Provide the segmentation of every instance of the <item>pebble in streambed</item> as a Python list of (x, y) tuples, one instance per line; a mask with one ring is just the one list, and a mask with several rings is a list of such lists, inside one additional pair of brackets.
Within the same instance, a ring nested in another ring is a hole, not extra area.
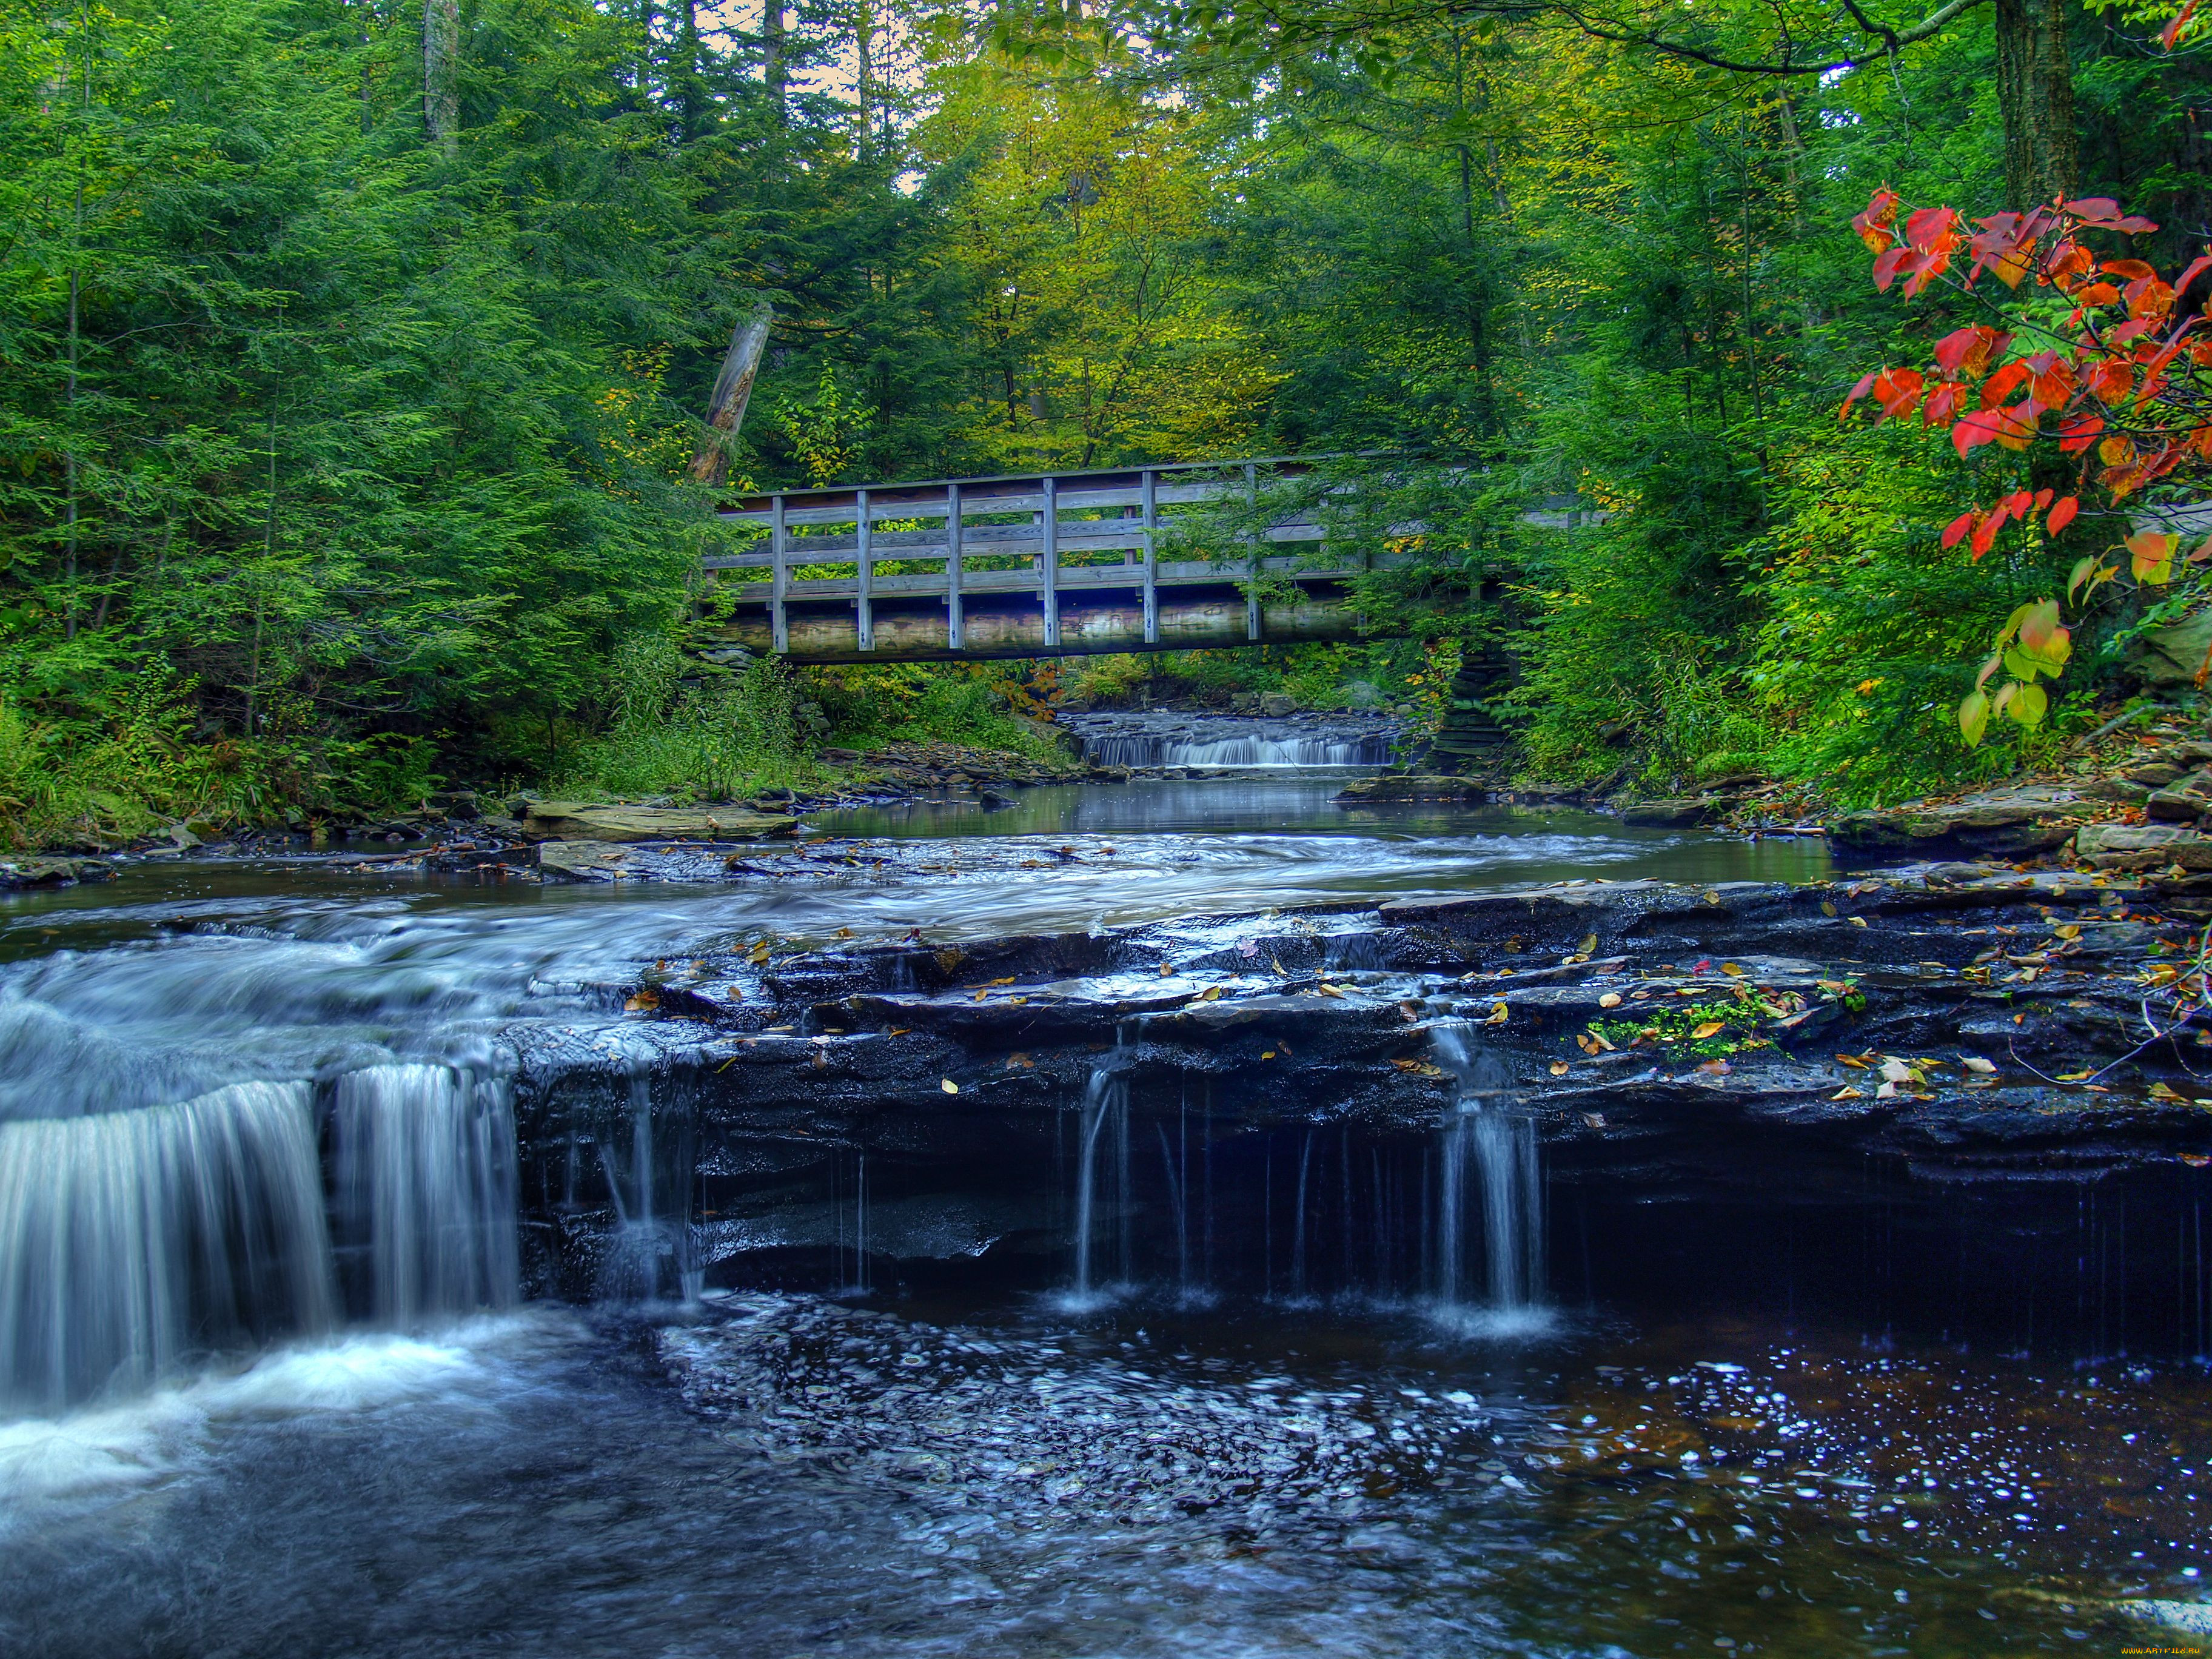
[(788, 1294), (732, 1294), (708, 1299), (707, 1322), (657, 1331), (659, 1357), (695, 1412), (726, 1421), (726, 1437), (781, 1465), (813, 1462), (827, 1473), (911, 1501), (910, 1532), (927, 1552), (972, 1559), (980, 1542), (1005, 1545), (1120, 1526), (1156, 1545), (1165, 1528), (1199, 1556), (1297, 1544), (1340, 1547), (1385, 1559), (1397, 1553), (1394, 1498), (1432, 1486), (1445, 1466), (1490, 1455), (1490, 1419), (1474, 1398), (1370, 1384), (1319, 1387), (1278, 1375), (1234, 1382), (1160, 1374), (1133, 1356), (1114, 1359), (1076, 1354), (1051, 1341), (1015, 1341)]

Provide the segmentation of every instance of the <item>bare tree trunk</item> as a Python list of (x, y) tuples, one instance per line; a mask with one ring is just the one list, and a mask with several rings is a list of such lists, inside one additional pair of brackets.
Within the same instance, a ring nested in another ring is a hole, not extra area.
[(1996, 0), (1997, 92), (2003, 127), (2006, 206), (2021, 210), (2075, 191), (2079, 175), (2073, 90), (2063, 0)]
[(456, 71), (459, 50), (458, 0), (425, 0), (423, 27), (423, 94), (426, 131), (430, 143), (449, 159), (457, 155), (459, 121)]
[(788, 71), (787, 62), (787, 41), (785, 7), (781, 0), (766, 0), (763, 9), (762, 30), (763, 45), (763, 77), (776, 120), (781, 124), (787, 120)]
[(763, 301), (750, 318), (737, 325), (720, 369), (710, 399), (707, 419), (710, 433), (701, 441), (690, 467), (690, 476), (697, 483), (718, 489), (726, 481), (729, 444), (738, 434), (774, 319), (773, 306)]

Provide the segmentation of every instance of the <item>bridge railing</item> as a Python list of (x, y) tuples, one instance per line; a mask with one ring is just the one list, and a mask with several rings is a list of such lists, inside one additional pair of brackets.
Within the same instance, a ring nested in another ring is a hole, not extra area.
[[(1326, 526), (1311, 518), (1293, 517), (1241, 535), (1243, 549), (1225, 557), (1161, 560), (1163, 539), (1173, 547), (1178, 510), (1239, 498), (1256, 503), (1261, 468), (1273, 478), (1310, 471), (1309, 462), (1253, 461), (1073, 471), (893, 485), (790, 490), (746, 498), (720, 515), (726, 523), (764, 528), (765, 545), (702, 561), (709, 573), (749, 573), (721, 589), (729, 598), (769, 607), (774, 650), (789, 651), (789, 605), (846, 600), (854, 606), (858, 649), (873, 650), (875, 601), (939, 597), (947, 608), (946, 648), (963, 650), (968, 598), (1032, 594), (1042, 606), (1045, 648), (1060, 646), (1060, 597), (1066, 591), (1131, 586), (1141, 592), (1145, 643), (1158, 643), (1161, 589), (1239, 581), (1247, 584), (1247, 637), (1261, 638), (1261, 578), (1338, 580), (1377, 563), (1376, 555), (1266, 552), (1262, 544), (1325, 544)], [(821, 565), (851, 568), (851, 575), (801, 574)]]

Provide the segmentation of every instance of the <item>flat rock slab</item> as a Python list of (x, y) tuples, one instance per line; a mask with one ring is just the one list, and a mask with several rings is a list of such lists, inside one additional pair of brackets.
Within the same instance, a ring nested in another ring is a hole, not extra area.
[(532, 841), (630, 842), (657, 841), (744, 841), (794, 835), (799, 824), (794, 817), (756, 812), (737, 805), (677, 809), (575, 802), (534, 801), (528, 803), (523, 833)]

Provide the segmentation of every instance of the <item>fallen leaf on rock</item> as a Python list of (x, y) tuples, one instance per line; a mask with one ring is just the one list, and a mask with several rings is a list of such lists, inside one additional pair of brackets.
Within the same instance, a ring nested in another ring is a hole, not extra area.
[(1738, 963), (1725, 962), (1720, 965), (1722, 973), (1731, 977), (1742, 977), (1747, 970)]
[(911, 1028), (893, 1028), (887, 1032), (886, 1036), (894, 1037), (898, 1036), (910, 1034)]
[(1340, 1000), (1344, 997), (1345, 992), (1334, 986), (1324, 983), (1317, 986), (1316, 989), (1320, 994)]
[(2184, 1102), (2186, 1098), (2163, 1082), (2153, 1083), (2148, 1092), (2150, 1098), (2166, 1102)]
[(1599, 1007), (1606, 1009), (1609, 1009), (1620, 1006), (1623, 1000), (1619, 993), (1609, 993), (1603, 994), (1599, 1000)]
[(1484, 1023), (1490, 1025), (1502, 1024), (1507, 1022), (1510, 1018), (1510, 1012), (1506, 1004), (1499, 1000), (1494, 1004), (1490, 1014)]
[(949, 1095), (957, 1095), (961, 1092), (959, 1085), (949, 1078), (941, 1079), (940, 1084), (941, 1091)]
[(1846, 1085), (1830, 1097), (1832, 1101), (1838, 1101), (1863, 1098), (1863, 1091), (1855, 1087)]
[(1270, 1049), (1262, 1052), (1260, 1056), (1261, 1060), (1273, 1060), (1276, 1056), (1276, 1050)]
[(1223, 995), (1223, 988), (1217, 985), (1208, 988), (1200, 994), (1200, 1000), (1208, 1001), (1218, 1000)]
[(1691, 1034), (1692, 1040), (1703, 1040), (1717, 1035), (1724, 1030), (1724, 1021), (1710, 1020), (1702, 1023), (1693, 1029)]
[(1549, 1069), (1552, 1076), (1559, 1077), (1567, 1075), (1570, 1070), (1569, 1063), (1562, 1060), (1552, 1063)]
[(1847, 1054), (1839, 1054), (1835, 1056), (1838, 1062), (1846, 1066), (1856, 1069), (1869, 1069), (1869, 1062), (1866, 1059)]
[(1595, 953), (1599, 941), (1596, 934), (1593, 933), (1584, 936), (1577, 948), (1585, 957)]
[(628, 998), (623, 1006), (625, 1013), (651, 1011), (659, 1008), (659, 1000), (656, 992), (650, 988), (646, 988)]
[(1966, 1071), (1984, 1075), (1994, 1073), (1996, 1069), (1993, 1062), (1982, 1056), (1972, 1055), (1962, 1057), (1960, 1063)]
[(841, 927), (836, 930), (835, 937), (843, 939), (850, 938), (854, 936), (852, 929), (848, 927)]
[(1835, 917), (1838, 914), (1837, 907), (1832, 901), (1823, 901), (1820, 908), (1823, 915), (1831, 917)]
[(1860, 927), (1864, 927), (1868, 925), (1863, 917), (1856, 915), (1852, 915), (1846, 919), (1850, 924)]
[(1158, 975), (1164, 977), (1172, 976), (1174, 970), (1171, 965), (1164, 962), (1158, 967)]
[(769, 959), (770, 951), (767, 941), (761, 941), (754, 945), (749, 953), (749, 961), (757, 965), (764, 963)]
[(1890, 1083), (1899, 1083), (1920, 1080), (1911, 1066), (1895, 1058), (1887, 1058), (1879, 1067), (1879, 1074)]
[(1876, 1091), (1876, 1098), (1888, 1099), (1896, 1097), (1899, 1090), (1895, 1081), (1884, 1081)]
[(1012, 984), (1015, 982), (1015, 976), (1008, 976), (985, 982), (989, 987), (995, 988)]
[(2063, 924), (2054, 928), (2054, 933), (2057, 938), (2067, 940), (2079, 939), (2083, 930), (2078, 924)]
[(1601, 1129), (1606, 1127), (1607, 1121), (1602, 1113), (1582, 1113), (1583, 1120), (1586, 1125), (1594, 1129)]
[(2093, 1068), (2081, 1070), (2069, 1073), (2057, 1073), (2056, 1080), (2062, 1082), (2083, 1082), (2096, 1075), (2096, 1071)]

